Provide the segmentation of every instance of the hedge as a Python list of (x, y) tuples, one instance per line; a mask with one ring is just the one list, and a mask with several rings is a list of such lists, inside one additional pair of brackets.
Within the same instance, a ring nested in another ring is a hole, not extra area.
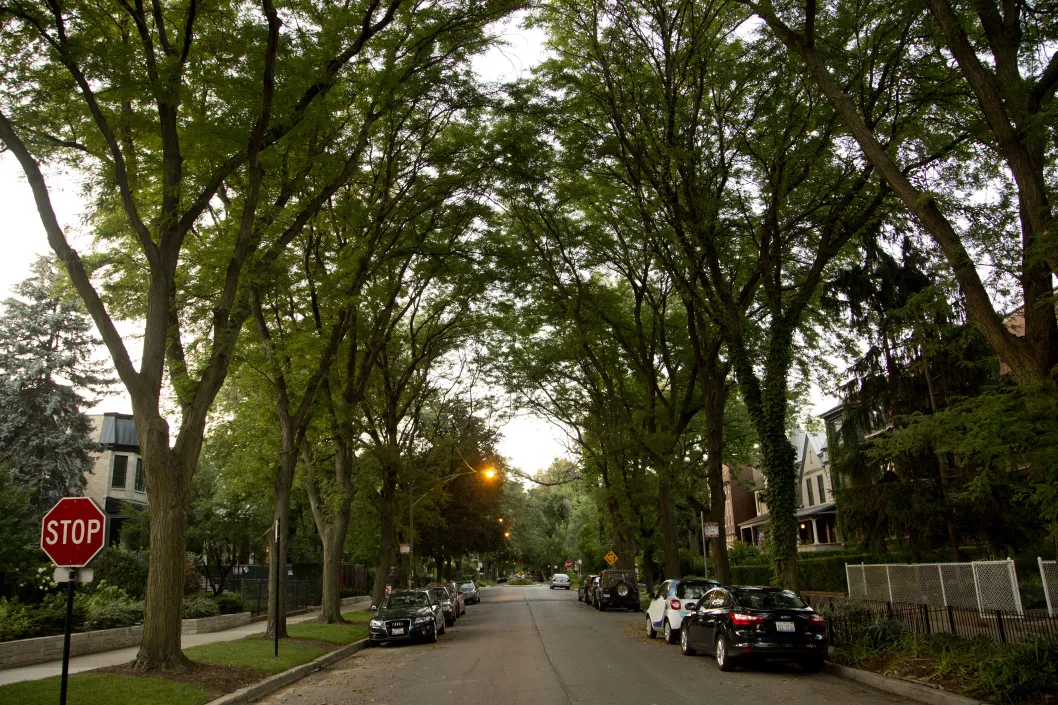
[[(843, 553), (839, 555), (814, 557), (810, 558), (799, 556), (797, 565), (798, 575), (798, 586), (800, 590), (848, 593), (848, 589), (845, 568), (846, 563), (876, 562), (878, 557), (867, 554), (851, 555)], [(733, 583), (744, 585), (773, 585), (774, 573), (769, 564), (749, 564), (731, 567)]]

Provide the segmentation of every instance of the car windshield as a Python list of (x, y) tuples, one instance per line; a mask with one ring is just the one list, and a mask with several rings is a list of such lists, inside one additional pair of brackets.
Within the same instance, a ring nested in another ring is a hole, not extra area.
[(564, 574), (555, 574), (552, 579), (559, 580), (568, 580), (568, 575)]
[(635, 584), (636, 580), (635, 572), (630, 571), (616, 571), (606, 573), (603, 579), (603, 584), (606, 586), (611, 586), (622, 581), (630, 584)]
[(734, 594), (739, 605), (752, 609), (802, 609), (809, 606), (793, 592), (782, 590), (734, 590)]
[(448, 600), (449, 598), (447, 591), (442, 588), (430, 588), (429, 591), (431, 598), (435, 600), (440, 601)]
[(382, 609), (399, 609), (425, 606), (427, 602), (425, 594), (420, 593), (393, 593), (383, 602)]
[(465, 591), (470, 590), (474, 590), (475, 588), (474, 583), (471, 582), (461, 583), (459, 588)]
[(709, 583), (699, 583), (683, 582), (678, 585), (677, 592), (677, 598), (682, 599), (699, 599), (716, 585)]

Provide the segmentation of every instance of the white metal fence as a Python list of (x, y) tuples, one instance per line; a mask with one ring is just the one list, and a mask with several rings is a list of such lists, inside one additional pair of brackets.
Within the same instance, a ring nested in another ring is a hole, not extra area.
[[(981, 561), (969, 563), (845, 565), (850, 598), (943, 607), (948, 606), (977, 609), (982, 613), (999, 610), (1023, 613), (1022, 605), (1013, 559), (997, 561)], [(1058, 570), (1052, 574), (1052, 583), (1058, 588)], [(1058, 599), (1054, 607), (1058, 610)]]
[(1048, 612), (1048, 616), (1055, 617), (1058, 613), (1058, 561), (1052, 560), (1045, 560), (1038, 557), (1038, 560)]

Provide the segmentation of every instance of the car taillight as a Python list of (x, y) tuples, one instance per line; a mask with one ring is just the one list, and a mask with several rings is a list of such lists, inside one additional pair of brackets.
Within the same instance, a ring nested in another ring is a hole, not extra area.
[(676, 599), (672, 599), (669, 604), (670, 608), (675, 611), (680, 610), (681, 606), (680, 600)]
[(761, 616), (738, 613), (734, 613), (731, 615), (732, 623), (739, 626), (748, 626), (761, 624), (765, 621)]
[(812, 614), (808, 616), (807, 621), (809, 625), (824, 626), (825, 624), (825, 619), (821, 615), (817, 614)]

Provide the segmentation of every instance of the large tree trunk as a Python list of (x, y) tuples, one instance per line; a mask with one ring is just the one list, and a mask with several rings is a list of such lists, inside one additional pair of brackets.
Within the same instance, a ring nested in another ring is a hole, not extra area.
[(724, 488), (723, 468), (724, 440), (724, 415), (727, 397), (726, 388), (726, 374), (716, 371), (706, 375), (706, 385), (704, 389), (704, 405), (707, 455), (706, 462), (708, 482), (710, 491), (710, 514), (713, 521), (717, 522), (720, 536), (712, 541), (714, 563), (716, 574), (714, 578), (724, 585), (731, 584), (730, 566), (728, 557), (726, 517), (726, 495)]
[(380, 549), (372, 595), (373, 603), (377, 605), (385, 595), (385, 588), (393, 563), (395, 544), (395, 527), (397, 471), (394, 458), (387, 457), (383, 463), (383, 472), (380, 509)]
[(192, 665), (181, 651), (182, 607), (186, 550), (187, 519), (191, 473), (186, 469), (197, 464), (197, 450), (202, 446), (200, 441), (187, 451), (194, 459), (178, 457), (169, 447), (169, 430), (167, 422), (160, 415), (150, 414), (139, 405), (133, 405), (137, 416), (137, 430), (149, 500), (150, 548), (142, 642), (133, 667), (139, 671), (158, 670), (185, 671)]
[(289, 489), (284, 496), (277, 496), (274, 518), (280, 520), (279, 543), (278, 551), (275, 542), (274, 523), (268, 534), (269, 562), (268, 589), (268, 613), (266, 635), (272, 637), (278, 632), (280, 638), (286, 637), (286, 600), (288, 541), (289, 533), (288, 529), (290, 494)]
[(674, 514), (672, 509), (671, 488), (668, 468), (658, 468), (658, 499), (659, 519), (662, 525), (662, 531), (663, 549), (665, 562), (663, 579), (676, 579), (682, 577), (679, 552), (678, 531)]
[(344, 545), (350, 518), (350, 509), (346, 505), (330, 522), (325, 533), (320, 535), (323, 542), (323, 590), (319, 622), (338, 623), (345, 621), (341, 614), (340, 574)]

